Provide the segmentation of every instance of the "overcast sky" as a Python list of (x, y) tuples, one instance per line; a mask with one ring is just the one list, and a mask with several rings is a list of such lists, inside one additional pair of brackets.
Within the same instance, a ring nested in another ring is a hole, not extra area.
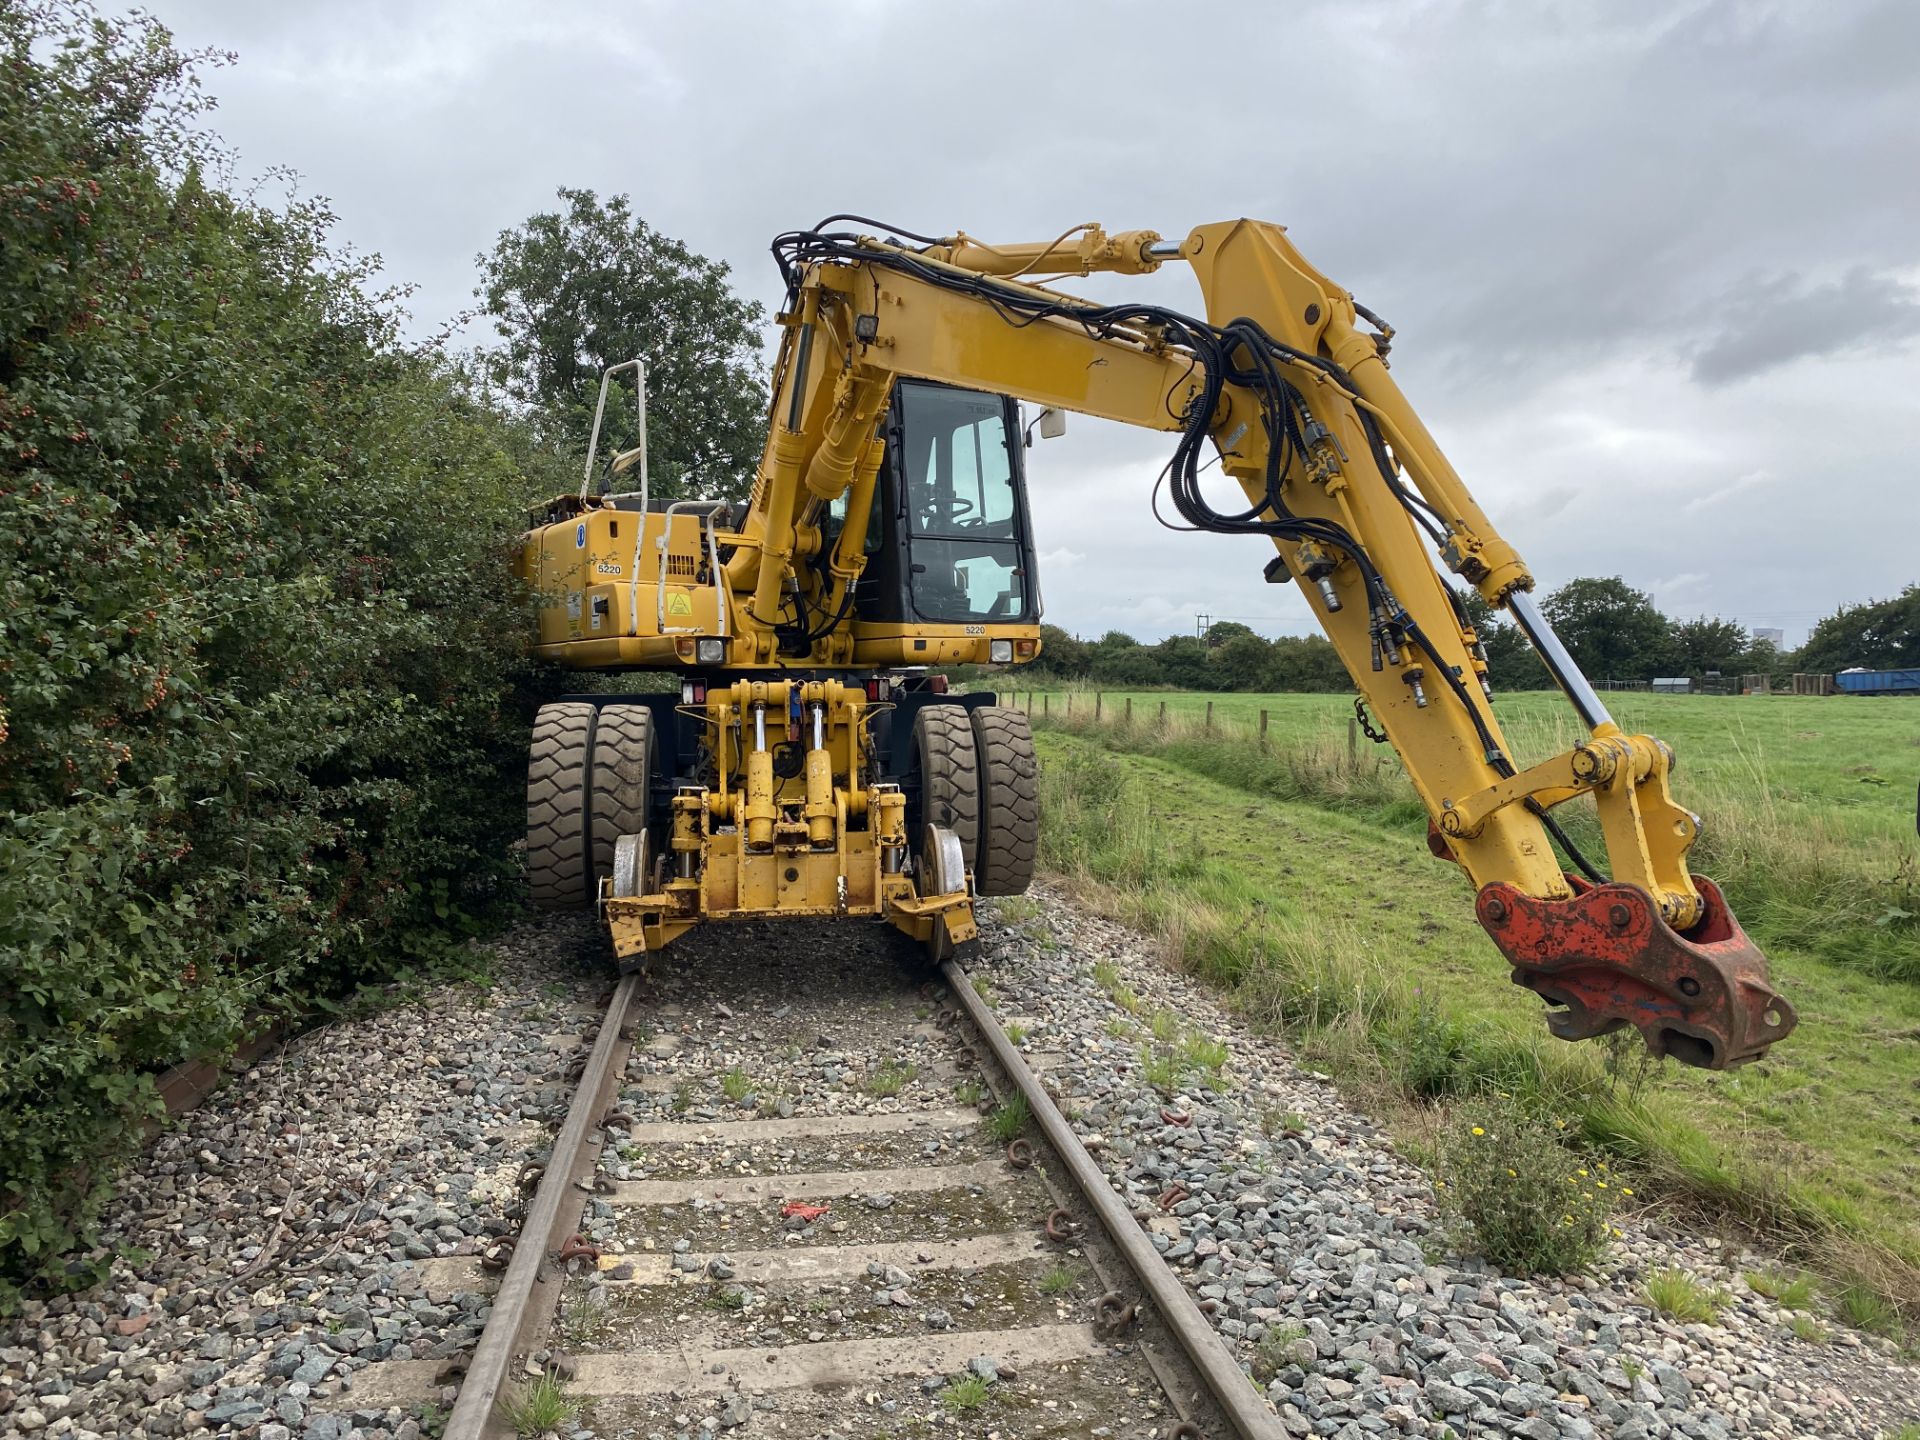
[[(415, 330), (428, 334), (471, 302), (475, 254), (569, 185), (628, 195), (649, 223), (732, 265), (739, 288), (773, 307), (781, 292), (766, 241), (843, 209), (930, 234), (962, 228), (990, 239), (1046, 239), (1085, 219), (1183, 236), (1193, 224), (1244, 215), (1283, 222), (1310, 259), (1396, 326), (1395, 374), (1488, 512), (1528, 559), (1544, 591), (1577, 574), (1621, 574), (1676, 616), (1708, 613), (1787, 630), (1790, 644), (1837, 604), (1888, 595), (1920, 576), (1920, 4), (1894, 3), (1402, 3), (964, 4), (559, 3), (151, 0), (184, 45), (236, 50), (239, 64), (208, 77), (221, 105), (211, 124), (239, 151), (243, 174), (286, 164), (335, 205), (342, 239), (383, 256), (392, 279), (415, 284)], [(1197, 612), (1247, 619), (1265, 634), (1313, 628), (1294, 587), (1263, 584), (1264, 540), (1166, 534), (1146, 504), (1168, 439), (1080, 419), (1028, 456), (1049, 620), (1084, 634), (1191, 632)], [(1169, 271), (1151, 281), (1074, 282), (1201, 309), (1189, 278)]]

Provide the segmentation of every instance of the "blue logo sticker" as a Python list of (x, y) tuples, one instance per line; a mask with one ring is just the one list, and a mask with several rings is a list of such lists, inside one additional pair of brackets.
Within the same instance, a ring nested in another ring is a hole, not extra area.
[(580, 522), (576, 529), (576, 548), (584, 548), (586, 544), (587, 534), (587, 526), (585, 522)]

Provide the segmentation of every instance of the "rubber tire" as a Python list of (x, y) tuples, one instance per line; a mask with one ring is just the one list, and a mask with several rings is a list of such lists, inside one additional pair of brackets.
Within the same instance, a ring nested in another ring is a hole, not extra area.
[(576, 910), (592, 904), (585, 827), (589, 810), (588, 769), (597, 708), (589, 703), (562, 702), (542, 706), (535, 719), (528, 760), (526, 853), (531, 901), (536, 908), (552, 911)]
[(649, 822), (650, 781), (655, 759), (652, 713), (645, 705), (611, 704), (600, 707), (590, 752), (590, 857), (592, 889), (597, 898), (599, 876), (612, 874), (614, 849), (620, 835), (646, 833)]
[(1031, 882), (1036, 862), (1039, 831), (1038, 765), (1028, 718), (1016, 708), (984, 705), (970, 711), (981, 784), (978, 853), (974, 868), (976, 893), (985, 896), (1011, 896), (1025, 893)]
[(951, 829), (959, 839), (968, 869), (976, 869), (980, 786), (974, 734), (964, 706), (941, 704), (922, 707), (914, 718), (913, 735), (917, 763), (921, 781), (921, 827), (930, 824)]

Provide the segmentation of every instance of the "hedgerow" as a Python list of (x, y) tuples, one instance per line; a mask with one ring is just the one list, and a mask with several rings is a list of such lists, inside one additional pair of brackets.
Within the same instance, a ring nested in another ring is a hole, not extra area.
[(325, 205), (227, 194), (222, 153), (199, 131), (201, 57), (183, 56), (151, 21), (102, 21), (64, 6), (0, 5), (0, 813), (0, 1304), (30, 1281), (84, 1277), (99, 1255), (71, 1258), (154, 1096), (150, 1073), (189, 1056), (221, 1053), (256, 1020), (422, 960), (484, 917), (506, 878), (524, 739), (523, 617), (504, 560), (524, 499), (508, 423), (473, 401), (450, 365), (399, 344), (394, 298), (373, 291), (374, 264), (330, 250)]

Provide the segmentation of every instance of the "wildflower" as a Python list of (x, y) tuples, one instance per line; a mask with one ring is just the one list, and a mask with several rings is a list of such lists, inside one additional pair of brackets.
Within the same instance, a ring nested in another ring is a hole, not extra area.
[(1512, 1168), (1508, 1168), (1506, 1172), (1509, 1177), (1513, 1178), (1517, 1178), (1517, 1171)]
[(1476, 1137), (1485, 1136), (1485, 1130), (1479, 1126), (1473, 1126), (1471, 1132)]
[(1620, 1193), (1625, 1196), (1632, 1197), (1635, 1192), (1630, 1188), (1623, 1187)]

